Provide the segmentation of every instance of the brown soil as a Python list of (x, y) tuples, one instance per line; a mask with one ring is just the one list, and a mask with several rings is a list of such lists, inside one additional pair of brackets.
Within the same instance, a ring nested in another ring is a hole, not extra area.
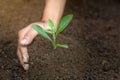
[(28, 72), (24, 71), (19, 62), (16, 54), (17, 44), (17, 33), (20, 29), (33, 22), (39, 21), (41, 17), (41, 15), (44, 5), (44, 0), (40, 0), (36, 1), (32, 0), (2, 0), (0, 3), (0, 80), (120, 80), (120, 25), (120, 1), (118, 0), (90, 0), (92, 1), (87, 0), (83, 0), (76, 2), (74, 0), (70, 0), (68, 1), (66, 6), (64, 15), (71, 13), (74, 14), (74, 18), (70, 24), (63, 33), (62, 32), (59, 36), (58, 42), (62, 43), (66, 43), (69, 45), (69, 49), (65, 49), (59, 48), (55, 50), (54, 50), (49, 42), (40, 36), (37, 37), (34, 41), (29, 47), (30, 63), (30, 69)]

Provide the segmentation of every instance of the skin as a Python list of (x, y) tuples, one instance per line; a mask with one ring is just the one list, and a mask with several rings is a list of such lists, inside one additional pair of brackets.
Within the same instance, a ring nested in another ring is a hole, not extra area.
[(44, 9), (42, 19), (40, 22), (36, 22), (29, 25), (19, 31), (18, 34), (19, 39), (18, 40), (18, 45), (17, 54), (19, 58), (21, 64), (25, 70), (28, 70), (29, 68), (29, 63), (28, 65), (29, 59), (28, 49), (27, 48), (38, 34), (32, 27), (33, 24), (36, 24), (40, 26), (44, 29), (49, 29), (49, 26), (47, 25), (48, 19), (51, 19), (56, 24), (56, 28), (57, 30), (57, 26), (60, 20), (63, 13), (66, 1), (67, 0), (46, 0), (45, 8)]

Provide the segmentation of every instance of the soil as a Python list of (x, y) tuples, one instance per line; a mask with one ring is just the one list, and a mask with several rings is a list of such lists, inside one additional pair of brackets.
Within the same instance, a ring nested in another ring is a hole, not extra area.
[(24, 71), (19, 62), (18, 58), (16, 54), (17, 46), (17, 38), (18, 40), (17, 32), (24, 27), (29, 24), (40, 20), (44, 6), (45, 1), (43, 0), (33, 1), (35, 0), (2, 0), (0, 3), (0, 80), (120, 80), (120, 25), (120, 1), (118, 0), (89, 0), (91, 1), (86, 0), (82, 0), (75, 2), (74, 0), (70, 0), (67, 2), (64, 14), (65, 15), (70, 13), (74, 14), (74, 18), (65, 31), (60, 34), (58, 38), (58, 42), (62, 43), (66, 43), (70, 46), (69, 47), (68, 49), (57, 48), (56, 50), (53, 49), (49, 41), (48, 41), (40, 36), (36, 37), (36, 38), (32, 44), (27, 48), (29, 48), (30, 62), (30, 70), (28, 71)]

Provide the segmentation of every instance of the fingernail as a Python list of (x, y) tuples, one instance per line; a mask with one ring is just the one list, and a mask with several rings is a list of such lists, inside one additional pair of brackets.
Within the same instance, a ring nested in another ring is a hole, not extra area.
[(27, 63), (29, 59), (29, 57), (28, 53), (24, 53), (23, 56), (23, 62)]
[(29, 64), (24, 64), (23, 66), (24, 70), (28, 70), (29, 68)]
[(24, 40), (21, 40), (21, 44), (23, 45), (27, 44), (27, 40), (26, 39), (22, 39)]

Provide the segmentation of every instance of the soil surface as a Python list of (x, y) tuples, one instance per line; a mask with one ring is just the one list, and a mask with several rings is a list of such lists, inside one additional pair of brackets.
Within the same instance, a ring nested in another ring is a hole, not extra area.
[(59, 37), (58, 42), (62, 43), (66, 43), (70, 46), (69, 47), (68, 49), (57, 48), (56, 50), (53, 49), (49, 41), (48, 41), (40, 36), (37, 37), (32, 44), (27, 48), (29, 48), (30, 62), (30, 70), (26, 72), (27, 71), (24, 71), (19, 62), (16, 54), (17, 46), (17, 38), (18, 40), (17, 32), (24, 27), (30, 23), (40, 21), (42, 14), (42, 13), (44, 6), (44, 0), (40, 0), (36, 1), (32, 0), (1, 0), (0, 3), (0, 80), (120, 80), (120, 1), (118, 0), (79, 0), (81, 1), (68, 0), (65, 10), (64, 15), (72, 13), (73, 15), (74, 13), (74, 18), (70, 24), (66, 29), (66, 30), (59, 35)]

